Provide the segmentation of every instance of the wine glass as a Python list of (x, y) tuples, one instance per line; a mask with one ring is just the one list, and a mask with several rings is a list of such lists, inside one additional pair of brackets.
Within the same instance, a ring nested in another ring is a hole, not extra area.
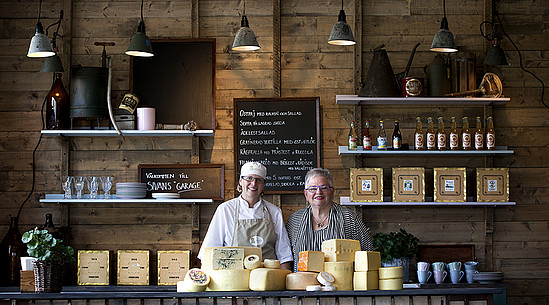
[(82, 199), (82, 191), (83, 191), (86, 179), (84, 176), (75, 176), (74, 179), (74, 185), (76, 192), (76, 198), (78, 199)]
[(87, 182), (87, 186), (89, 191), (90, 191), (90, 199), (97, 199), (98, 196), (97, 195), (99, 187), (99, 177), (93, 176), (86, 178)]
[(66, 199), (70, 199), (72, 196), (72, 185), (73, 177), (69, 176), (63, 176), (62, 179), (62, 187), (64, 191), (64, 198)]
[(114, 177), (108, 176), (101, 176), (102, 189), (104, 192), (104, 198), (108, 199), (110, 196), (110, 194), (109, 193), (112, 187), (112, 178)]

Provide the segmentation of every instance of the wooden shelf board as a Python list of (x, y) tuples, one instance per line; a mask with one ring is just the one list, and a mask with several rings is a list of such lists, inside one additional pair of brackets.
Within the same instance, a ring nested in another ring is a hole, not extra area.
[[(124, 136), (214, 136), (214, 130), (198, 130), (194, 131), (180, 130), (120, 130)], [(119, 136), (116, 130), (42, 130), (41, 133), (46, 136), (86, 137), (95, 136)]]
[(360, 155), (403, 155), (407, 156), (412, 155), (467, 155), (475, 156), (498, 155), (505, 155), (514, 154), (514, 150), (508, 150), (507, 146), (497, 146), (495, 150), (483, 150), (479, 151), (473, 150), (465, 151), (467, 150), (458, 150), (454, 151), (450, 150), (440, 151), (436, 150), (432, 151), (427, 150), (417, 151), (412, 147), (408, 150), (377, 150), (377, 146), (374, 146), (372, 150), (363, 150), (361, 145), (356, 151), (350, 151), (347, 146), (339, 146), (339, 155), (357, 156)]
[(83, 199), (64, 199), (64, 194), (46, 194), (46, 198), (40, 200), (40, 202), (47, 203), (59, 203), (63, 204), (68, 203), (165, 203), (188, 204), (209, 204), (215, 201), (212, 199), (149, 199), (122, 199), (118, 198), (106, 199), (102, 198), (94, 199), (90, 199), (89, 195), (85, 195)]
[(336, 95), (336, 104), (345, 105), (443, 105), (485, 106), (488, 105), (503, 105), (509, 102), (511, 98), (497, 98), (463, 97), (359, 97), (356, 95)]
[(349, 197), (340, 197), (340, 205), (357, 206), (512, 206), (516, 205), (516, 202), (351, 202)]

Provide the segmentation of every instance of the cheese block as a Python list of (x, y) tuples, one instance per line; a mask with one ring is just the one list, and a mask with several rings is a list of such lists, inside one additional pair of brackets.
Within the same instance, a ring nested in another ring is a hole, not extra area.
[(372, 251), (356, 251), (355, 254), (355, 271), (373, 271), (378, 270), (381, 266), (381, 257), (380, 252)]
[(286, 290), (306, 290), (306, 287), (312, 285), (321, 285), (317, 279), (318, 273), (314, 272), (297, 272), (295, 273), (291, 273), (286, 276)]
[(278, 269), (280, 268), (280, 262), (279, 260), (269, 259), (265, 259), (263, 263), (265, 268)]
[(207, 289), (209, 291), (249, 291), (250, 270), (246, 269), (236, 270), (217, 270), (207, 269), (203, 270), (208, 274), (210, 278), (210, 282)]
[(333, 276), (335, 280), (332, 285), (337, 287), (337, 290), (353, 290), (353, 261), (341, 261), (337, 262), (325, 262), (324, 267), (325, 272), (329, 273)]
[(366, 271), (354, 272), (353, 283), (353, 290), (376, 290), (379, 288), (379, 284), (378, 271), (377, 270), (373, 271)]
[(331, 239), (331, 240), (322, 241), (321, 248), (325, 255), (325, 261), (329, 262), (348, 261), (355, 261), (355, 252), (360, 250), (360, 242), (356, 240), (340, 239)]
[(403, 269), (400, 265), (399, 267), (380, 267), (378, 270), (379, 278), (380, 280), (387, 279), (402, 279), (403, 277)]
[[(261, 248), (255, 247), (238, 247), (205, 247), (204, 249), (201, 269), (218, 269), (222, 268), (227, 265), (230, 269), (230, 263), (225, 261), (220, 263), (219, 260), (230, 259), (235, 259), (240, 260), (240, 256), (242, 256), (242, 263), (244, 258), (245, 257), (251, 255), (258, 255), (260, 262), (262, 257), (262, 252)], [(223, 251), (229, 249), (233, 250), (238, 249), (240, 250), (234, 251)], [(244, 269), (243, 263), (241, 268), (239, 264), (238, 267), (239, 269)], [(216, 257), (214, 263), (214, 252)], [(238, 251), (243, 249), (243, 253)], [(232, 267), (235, 268), (234, 264)]]
[(249, 286), (251, 290), (256, 291), (266, 291), (285, 290), (286, 276), (292, 272), (286, 269), (261, 268), (257, 268), (250, 271)]
[(403, 289), (403, 279), (401, 278), (397, 279), (380, 279), (379, 282), (379, 290), (399, 290)]
[(249, 255), (244, 258), (244, 265), (246, 269), (255, 269), (261, 267), (262, 262), (260, 260), (258, 255)]
[(318, 251), (300, 251), (299, 255), (298, 264), (298, 271), (303, 271), (322, 272), (324, 267), (324, 252)]
[(193, 292), (200, 292), (205, 291), (210, 281), (209, 276), (201, 269), (195, 268), (188, 270), (184, 278), (184, 281), (177, 281), (177, 292), (182, 292), (186, 291)]

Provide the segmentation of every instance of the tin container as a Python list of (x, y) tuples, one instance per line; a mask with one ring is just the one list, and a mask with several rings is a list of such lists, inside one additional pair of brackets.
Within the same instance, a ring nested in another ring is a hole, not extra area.
[(406, 77), (402, 79), (402, 96), (405, 97), (413, 97), (424, 96), (424, 80), (423, 78), (415, 77)]

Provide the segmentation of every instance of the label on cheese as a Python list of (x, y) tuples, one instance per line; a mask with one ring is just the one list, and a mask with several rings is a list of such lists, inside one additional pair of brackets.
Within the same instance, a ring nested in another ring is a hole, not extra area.
[(366, 271), (354, 272), (353, 283), (353, 289), (356, 290), (377, 290), (379, 287), (379, 283), (378, 272), (377, 270), (375, 271)]
[(212, 291), (249, 291), (250, 270), (243, 269), (241, 270), (203, 270), (208, 274), (210, 278), (210, 282), (208, 286), (207, 290)]
[[(253, 247), (205, 247), (204, 249), (202, 261), (202, 269), (208, 270), (217, 269), (223, 268), (223, 266), (235, 266), (228, 262), (221, 262), (216, 260), (223, 259), (234, 259), (238, 260), (242, 262), (242, 267), (237, 269), (244, 269), (243, 261), (245, 256), (253, 255), (257, 255), (261, 262), (262, 255), (261, 248)], [(239, 264), (236, 265), (240, 266)]]
[(240, 248), (228, 248), (222, 247), (224, 248), (213, 248), (212, 252), (213, 250), (212, 258), (217, 259), (243, 259), (244, 257), (244, 249)]
[(325, 255), (325, 259), (327, 262), (350, 261), (355, 261), (355, 252), (360, 250), (360, 242), (356, 240), (340, 239), (333, 239), (331, 240), (327, 240), (322, 242), (321, 248)]
[(254, 291), (266, 291), (285, 290), (286, 276), (292, 272), (286, 269), (259, 268), (250, 271), (249, 285), (250, 289)]
[(210, 281), (209, 276), (202, 270), (194, 268), (189, 270), (188, 271), (185, 276), (184, 281), (177, 282), (177, 291), (180, 292), (186, 291), (195, 292), (200, 292), (204, 291), (207, 287)]
[(356, 251), (355, 254), (355, 271), (373, 271), (378, 270), (381, 266), (381, 257), (380, 252), (372, 251)]
[(295, 273), (291, 273), (286, 276), (286, 290), (306, 290), (306, 287), (312, 285), (321, 285), (317, 279), (318, 273), (314, 272), (297, 272)]
[(324, 252), (318, 251), (301, 251), (299, 254), (298, 267), (298, 271), (303, 271), (322, 272), (324, 267)]
[(353, 261), (340, 261), (338, 262), (325, 262), (324, 269), (325, 271), (333, 276), (335, 280), (332, 285), (337, 287), (337, 290), (353, 290)]

